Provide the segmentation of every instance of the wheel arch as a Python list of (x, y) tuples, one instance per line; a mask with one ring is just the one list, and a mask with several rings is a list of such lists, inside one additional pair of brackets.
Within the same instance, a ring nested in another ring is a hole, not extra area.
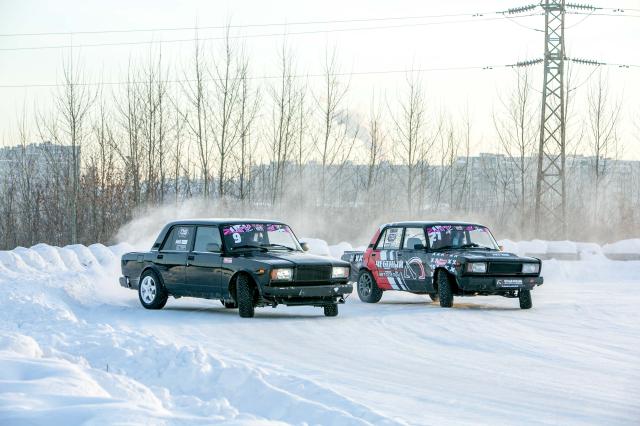
[(151, 271), (154, 272), (160, 283), (164, 288), (166, 291), (166, 288), (162, 274), (156, 266), (152, 264), (151, 264), (144, 266), (138, 278), (137, 284), (135, 288), (139, 288), (142, 277), (147, 271)]
[(438, 277), (440, 273), (445, 273), (448, 277), (452, 286), (452, 291), (456, 294), (460, 294), (460, 288), (458, 284), (456, 275), (452, 273), (444, 267), (439, 267), (434, 270), (433, 275), (433, 285), (435, 292), (439, 292), (438, 285)]
[(244, 275), (248, 277), (251, 284), (256, 292), (255, 291), (256, 298), (260, 298), (262, 295), (262, 290), (256, 278), (250, 273), (246, 271), (242, 270), (234, 273), (230, 279), (227, 288), (227, 290), (232, 299), (237, 302), (237, 281), (240, 276)]

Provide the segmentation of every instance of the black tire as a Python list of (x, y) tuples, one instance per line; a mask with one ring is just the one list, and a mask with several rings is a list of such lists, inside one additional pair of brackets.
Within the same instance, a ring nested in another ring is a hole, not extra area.
[(328, 305), (324, 306), (324, 315), (327, 317), (334, 317), (338, 316), (338, 312), (339, 312), (337, 304), (331, 304), (333, 305)]
[(243, 318), (250, 318), (254, 317), (255, 311), (253, 299), (253, 293), (254, 289), (250, 280), (246, 275), (243, 274), (239, 276), (238, 275), (236, 288), (237, 294), (236, 298), (239, 310), (239, 316)]
[(453, 293), (451, 285), (449, 274), (443, 271), (439, 271), (437, 275), (438, 291), (440, 306), (445, 308), (449, 308), (453, 306)]
[(429, 296), (432, 301), (437, 303), (439, 301), (439, 297), (438, 293), (434, 292), (435, 293), (428, 293)]
[(234, 309), (239, 307), (235, 301), (223, 301), (225, 300), (221, 301), (224, 307), (228, 309)]
[(521, 309), (530, 309), (532, 306), (532, 300), (531, 291), (527, 289), (525, 290), (520, 290), (519, 293), (519, 304)]
[(372, 275), (369, 271), (363, 270), (359, 275), (357, 285), (357, 289), (358, 295), (361, 301), (367, 303), (377, 303), (381, 299), (383, 291), (379, 289)]
[(168, 298), (168, 294), (162, 283), (155, 272), (151, 270), (147, 270), (141, 275), (138, 287), (138, 293), (139, 299), (143, 307), (147, 309), (152, 309), (154, 310), (161, 309), (166, 305)]

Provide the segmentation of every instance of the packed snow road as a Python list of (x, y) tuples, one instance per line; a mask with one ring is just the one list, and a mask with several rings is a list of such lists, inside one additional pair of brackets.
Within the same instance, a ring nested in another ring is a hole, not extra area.
[(536, 424), (639, 424), (640, 412), (640, 323), (638, 319), (640, 262), (615, 262), (596, 259), (592, 262), (547, 262), (545, 284), (534, 292), (534, 308), (520, 311), (517, 300), (493, 297), (456, 299), (454, 309), (441, 309), (423, 296), (388, 292), (377, 305), (363, 304), (353, 294), (336, 318), (325, 318), (320, 309), (283, 307), (258, 309), (254, 319), (240, 319), (235, 310), (225, 310), (219, 302), (190, 299), (171, 300), (162, 311), (144, 311), (134, 292), (117, 287), (117, 254), (123, 249), (97, 246), (56, 249), (46, 246), (0, 254), (0, 416), (0, 424), (105, 423), (149, 423), (186, 424), (280, 422), (298, 424)]

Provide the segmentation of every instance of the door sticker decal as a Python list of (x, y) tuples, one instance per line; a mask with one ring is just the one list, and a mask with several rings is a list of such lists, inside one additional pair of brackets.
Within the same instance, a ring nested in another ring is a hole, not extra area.
[[(404, 267), (404, 278), (415, 280), (424, 280), (426, 277), (426, 272), (423, 264), (419, 257), (411, 257), (406, 263)], [(417, 269), (418, 272), (416, 272), (416, 267)]]

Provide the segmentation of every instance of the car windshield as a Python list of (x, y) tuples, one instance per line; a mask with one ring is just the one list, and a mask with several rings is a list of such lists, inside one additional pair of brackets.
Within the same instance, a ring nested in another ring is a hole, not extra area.
[(433, 250), (452, 248), (483, 248), (487, 249), (498, 250), (498, 246), (490, 231), (486, 227), (475, 225), (458, 225), (452, 224), (450, 225), (439, 225), (429, 226), (426, 228), (430, 246)]
[(287, 251), (300, 251), (302, 250), (296, 238), (291, 230), (288, 226), (283, 224), (256, 223), (240, 224), (226, 225), (222, 227), (224, 242), (227, 249), (232, 251), (246, 249), (278, 250)]

